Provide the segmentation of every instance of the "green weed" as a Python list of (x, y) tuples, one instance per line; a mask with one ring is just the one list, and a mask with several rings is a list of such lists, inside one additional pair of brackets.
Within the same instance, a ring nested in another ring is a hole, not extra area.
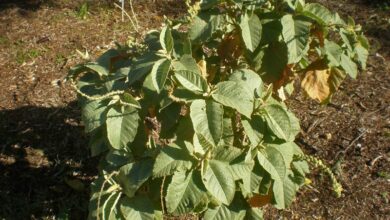
[(34, 59), (40, 56), (42, 52), (36, 49), (31, 49), (29, 50), (24, 51), (22, 50), (18, 50), (16, 54), (16, 62), (19, 64), (21, 64), (33, 59)]
[(79, 9), (77, 15), (79, 18), (83, 19), (83, 20), (87, 18), (88, 13), (89, 9), (88, 3), (86, 2), (84, 2)]

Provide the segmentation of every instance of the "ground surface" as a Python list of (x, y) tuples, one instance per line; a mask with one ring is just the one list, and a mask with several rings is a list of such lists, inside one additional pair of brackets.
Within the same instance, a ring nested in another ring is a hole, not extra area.
[[(103, 1), (92, 1), (85, 20), (80, 9), (81, 1), (41, 1), (37, 0), (17, 1), (0, 0), (0, 219), (51, 219), (56, 218), (85, 219), (89, 184), (96, 176), (96, 159), (90, 158), (86, 145), (87, 141), (80, 123), (80, 111), (75, 101), (76, 95), (69, 86), (63, 82), (69, 67), (82, 61), (76, 50), (87, 51), (94, 58), (114, 45), (114, 41), (123, 42), (130, 36), (133, 30), (129, 22), (121, 22), (120, 12), (110, 3)], [(372, 45), (368, 69), (355, 80), (346, 80), (330, 105), (321, 107), (297, 92), (288, 103), (302, 121), (302, 131), (297, 141), (306, 152), (323, 159), (334, 168), (345, 189), (342, 198), (337, 199), (332, 195), (327, 177), (316, 171), (310, 177), (313, 183), (300, 192), (298, 198), (288, 210), (280, 211), (267, 207), (265, 215), (267, 219), (283, 218), (324, 219), (390, 219), (390, 11), (385, 4), (364, 4), (360, 1), (344, 0), (320, 0), (332, 9), (353, 17), (362, 24)], [(183, 4), (178, 1), (134, 1), (141, 32), (161, 26), (163, 15), (174, 16), (183, 11)]]

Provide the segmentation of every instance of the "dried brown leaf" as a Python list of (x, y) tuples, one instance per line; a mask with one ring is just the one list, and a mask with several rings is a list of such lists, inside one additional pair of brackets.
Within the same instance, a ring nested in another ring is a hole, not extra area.
[(318, 69), (314, 68), (308, 68), (303, 79), (301, 83), (301, 86), (309, 97), (316, 100), (320, 102), (324, 101), (330, 96), (331, 92), (330, 86), (328, 80), (330, 76), (330, 69), (326, 68), (322, 68)]

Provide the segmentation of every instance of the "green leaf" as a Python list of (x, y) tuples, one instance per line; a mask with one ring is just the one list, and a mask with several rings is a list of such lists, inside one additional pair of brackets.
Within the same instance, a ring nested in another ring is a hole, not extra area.
[(294, 17), (288, 14), (284, 16), (281, 20), (283, 28), (282, 34), (284, 39), (284, 41), (287, 45), (288, 49), (288, 63), (291, 64), (299, 62), (300, 60), (305, 54), (308, 49), (309, 36), (311, 23), (304, 20), (298, 17)]
[(248, 220), (261, 220), (265, 219), (263, 217), (263, 212), (261, 208), (257, 208), (253, 207), (251, 208), (247, 211), (247, 213), (245, 219)]
[(170, 145), (163, 147), (158, 155), (154, 164), (153, 171), (153, 177), (160, 177), (172, 175), (175, 171), (182, 170), (186, 170), (191, 169), (193, 160), (190, 154), (184, 146), (180, 146), (176, 144), (170, 144)]
[(240, 69), (235, 71), (234, 71), (232, 75), (229, 78), (230, 81), (240, 82), (244, 84), (244, 87), (248, 88), (249, 92), (255, 94), (256, 94), (257, 97), (261, 97), (263, 86), (263, 82), (258, 74), (253, 71), (249, 69)]
[(87, 101), (81, 103), (82, 107), (82, 119), (85, 126), (85, 133), (89, 133), (98, 128), (104, 124), (106, 120), (107, 102), (104, 100), (99, 100), (95, 101), (91, 100), (87, 100)]
[(144, 42), (147, 46), (150, 51), (157, 51), (162, 49), (160, 41), (160, 36), (161, 32), (159, 32), (156, 30), (151, 30), (146, 33), (144, 40)]
[(366, 68), (367, 59), (369, 54), (369, 52), (361, 43), (357, 43), (359, 44), (356, 44), (354, 49), (356, 53), (357, 59), (360, 64), (362, 69), (365, 70)]
[(161, 59), (155, 63), (151, 71), (152, 79), (153, 84), (159, 94), (161, 92), (165, 84), (171, 65), (171, 61), (165, 58), (163, 59)]
[(118, 168), (131, 162), (134, 160), (133, 155), (129, 152), (127, 152), (123, 150), (122, 151), (116, 150), (112, 150), (108, 152), (105, 158), (105, 159), (109, 165), (117, 169)]
[(260, 20), (256, 14), (249, 15), (248, 13), (245, 13), (241, 18), (240, 26), (241, 30), (241, 36), (245, 44), (246, 48), (252, 52), (257, 48), (261, 40), (262, 32), (262, 25), (260, 21)]
[(325, 40), (324, 49), (331, 66), (332, 66), (336, 67), (340, 65), (341, 56), (343, 52), (341, 47), (337, 44), (332, 41)]
[(181, 57), (179, 61), (173, 61), (173, 63), (172, 64), (175, 70), (176, 71), (180, 71), (184, 70), (194, 72), (198, 74), (199, 75), (201, 75), (201, 73), (195, 59), (189, 54), (186, 54)]
[(137, 132), (139, 117), (137, 110), (131, 107), (127, 106), (113, 106), (107, 113), (107, 118), (106, 122), (107, 126), (107, 135), (109, 142), (113, 148), (118, 149), (126, 148), (128, 144), (133, 141)]
[(326, 25), (339, 24), (344, 24), (344, 23), (338, 15), (337, 13), (333, 13), (330, 11), (325, 7), (317, 3), (309, 3), (304, 6), (303, 11), (302, 13), (306, 16), (316, 21), (320, 24), (326, 26)]
[[(230, 161), (230, 169), (232, 173), (234, 180), (239, 180), (239, 179), (243, 180), (249, 178), (253, 168), (254, 164), (253, 160), (249, 161), (246, 161), (245, 158), (245, 154), (242, 154), (241, 150), (240, 152), (239, 150), (240, 154), (239, 156), (234, 158), (234, 160)], [(234, 147), (232, 147), (226, 149), (227, 152), (234, 152), (230, 149)]]
[(133, 107), (137, 108), (141, 108), (140, 104), (139, 103), (132, 95), (128, 93), (123, 93), (125, 94), (121, 95), (121, 101), (125, 103), (127, 105), (131, 105)]
[(160, 34), (160, 42), (162, 47), (169, 55), (172, 50), (174, 45), (174, 44), (172, 35), (171, 30), (169, 26), (164, 26)]
[(89, 133), (89, 135), (90, 137), (88, 146), (90, 147), (91, 155), (93, 157), (97, 156), (106, 151), (109, 150), (109, 144), (107, 144), (106, 132), (106, 128), (107, 127), (103, 126), (96, 129)]
[(224, 111), (222, 105), (212, 100), (196, 100), (192, 102), (190, 109), (190, 113), (191, 119), (193, 123), (194, 129), (198, 136), (202, 137), (213, 146), (217, 146), (218, 142), (221, 140), (223, 128), (223, 115)]
[(216, 160), (225, 162), (230, 163), (233, 161), (242, 154), (242, 150), (236, 147), (230, 146), (218, 146), (212, 151), (213, 155), (212, 157)]
[(233, 200), (235, 192), (235, 184), (234, 179), (230, 170), (228, 167), (228, 163), (215, 160), (210, 160), (204, 171), (202, 169), (202, 179), (205, 186), (209, 193), (215, 197), (219, 201), (223, 203), (228, 205)]
[(103, 66), (99, 65), (100, 64), (93, 62), (91, 62), (84, 65), (87, 69), (88, 69), (93, 71), (99, 74), (99, 76), (105, 76), (109, 75), (109, 70)]
[(176, 102), (170, 104), (166, 107), (162, 109), (160, 107), (160, 110), (158, 114), (157, 113), (157, 118), (161, 124), (160, 137), (162, 139), (169, 139), (174, 138), (178, 121), (181, 116), (180, 115), (182, 105)]
[(183, 32), (175, 31), (171, 34), (173, 34), (173, 37), (175, 40), (173, 52), (174, 57), (177, 58), (181, 58), (184, 56), (192, 54), (192, 49), (191, 42), (190, 40), (187, 32)]
[(202, 182), (200, 172), (198, 171), (192, 171), (188, 173), (184, 171), (178, 171), (172, 176), (172, 181), (169, 185), (167, 190), (166, 201), (167, 211), (176, 215), (182, 215), (191, 212), (200, 204), (205, 200), (207, 200), (207, 192)]
[(208, 88), (207, 81), (199, 74), (192, 71), (183, 70), (179, 71), (175, 71), (175, 76), (181, 85), (187, 89), (196, 93), (203, 93), (207, 92)]
[(223, 15), (220, 15), (218, 11), (210, 11), (210, 10), (206, 12), (200, 12), (194, 19), (192, 23), (189, 28), (189, 34), (190, 38), (193, 42), (194, 43), (198, 43), (206, 41), (219, 29), (221, 25), (224, 21)]
[(130, 163), (121, 167), (119, 170), (118, 179), (121, 186), (125, 194), (130, 198), (134, 196), (136, 192), (141, 186), (144, 183), (151, 177), (152, 173), (153, 165), (153, 161), (150, 159), (144, 159), (139, 161)]
[(230, 81), (219, 82), (215, 87), (215, 89), (212, 93), (213, 99), (222, 104), (231, 107), (235, 109), (240, 113), (249, 118), (250, 118), (253, 111), (253, 101), (254, 103), (253, 95), (249, 94), (247, 88), (243, 87), (242, 84), (236, 82)]
[(155, 210), (153, 206), (153, 202), (147, 197), (142, 195), (138, 195), (138, 196), (133, 198), (123, 197), (120, 201), (120, 207), (121, 213), (124, 219), (129, 220), (155, 220)]
[(348, 51), (353, 51), (353, 46), (355, 43), (355, 36), (354, 38), (355, 33), (353, 31), (347, 30), (343, 28), (340, 28), (339, 33), (343, 43), (346, 47), (347, 45)]
[(265, 121), (262, 117), (258, 115), (254, 115), (251, 120), (245, 120), (247, 119), (242, 120), (242, 124), (245, 132), (247, 135), (250, 141), (251, 146), (256, 147), (261, 143), (266, 132), (266, 125), (267, 125)]
[(208, 208), (204, 214), (203, 219), (206, 220), (242, 220), (244, 219), (246, 214), (247, 204), (243, 197), (239, 194), (237, 192), (234, 199), (231, 204), (227, 205), (223, 204), (214, 208)]
[(265, 112), (265, 117), (269, 130), (273, 132), (278, 138), (288, 141), (293, 141), (300, 130), (299, 123), (298, 119), (291, 113), (287, 112), (282, 106), (273, 104), (269, 105), (264, 108)]
[(248, 197), (252, 197), (254, 193), (258, 194), (263, 193), (260, 189), (261, 185), (263, 185), (267, 183), (270, 179), (270, 175), (264, 170), (257, 161), (254, 164), (252, 171), (244, 178), (242, 178), (243, 184), (242, 183), (243, 191), (243, 195), (247, 194)]
[(279, 16), (273, 13), (268, 13), (267, 16), (261, 17), (262, 26), (262, 30), (261, 45), (266, 45), (271, 43), (272, 42), (278, 42), (280, 37), (282, 33), (282, 25)]
[(259, 152), (257, 156), (258, 160), (260, 164), (271, 176), (274, 181), (272, 189), (273, 190), (274, 198), (276, 203), (275, 206), (280, 209), (286, 208), (292, 201), (298, 188), (298, 186), (289, 178), (292, 174), (290, 167), (293, 158), (294, 148), (292, 143), (287, 143), (280, 145), (269, 145), (266, 147), (264, 152)]
[(234, 134), (232, 124), (232, 120), (229, 118), (224, 118), (223, 121), (223, 130), (221, 139), (219, 143), (218, 142), (218, 147), (221, 146), (233, 146), (234, 138)]
[(357, 76), (357, 71), (358, 73), (357, 66), (354, 62), (353, 62), (351, 58), (344, 54), (342, 54), (341, 57), (341, 67), (345, 70), (348, 75), (355, 79)]
[(184, 102), (189, 103), (190, 103), (198, 99), (202, 99), (203, 97), (203, 95), (198, 93), (195, 93), (191, 91), (180, 86), (173, 91), (173, 96), (179, 99)]
[(147, 53), (137, 58), (136, 58), (133, 63), (130, 70), (128, 77), (128, 84), (131, 85), (139, 80), (140, 80), (148, 74), (150, 73), (154, 65), (161, 57), (160, 57), (153, 53)]
[(112, 58), (117, 57), (121, 55), (121, 51), (117, 49), (109, 49), (101, 55), (100, 55), (96, 61), (99, 65), (104, 67), (107, 69), (111, 69), (109, 68), (114, 67), (113, 69), (115, 70), (119, 68), (121, 66), (118, 66), (119, 62), (117, 63), (112, 62)]
[(266, 82), (272, 83), (281, 79), (282, 75), (283, 72), (288, 62), (288, 53), (286, 44), (282, 42), (276, 42), (268, 45), (269, 46), (260, 52), (260, 53), (264, 53), (263, 54), (261, 58), (261, 62), (259, 71), (262, 79)]

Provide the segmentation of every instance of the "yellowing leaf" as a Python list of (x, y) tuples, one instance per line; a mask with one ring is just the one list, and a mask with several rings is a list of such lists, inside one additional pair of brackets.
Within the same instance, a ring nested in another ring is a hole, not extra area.
[(330, 88), (328, 82), (328, 81), (330, 74), (330, 70), (326, 68), (322, 69), (313, 69), (309, 68), (306, 72), (301, 84), (302, 87), (308, 96), (320, 102), (324, 101), (329, 97), (330, 93)]
[(208, 75), (206, 67), (206, 61), (202, 59), (203, 60), (200, 60), (197, 64), (197, 65), (199, 68), (201, 72), (202, 77), (206, 79), (208, 78)]

